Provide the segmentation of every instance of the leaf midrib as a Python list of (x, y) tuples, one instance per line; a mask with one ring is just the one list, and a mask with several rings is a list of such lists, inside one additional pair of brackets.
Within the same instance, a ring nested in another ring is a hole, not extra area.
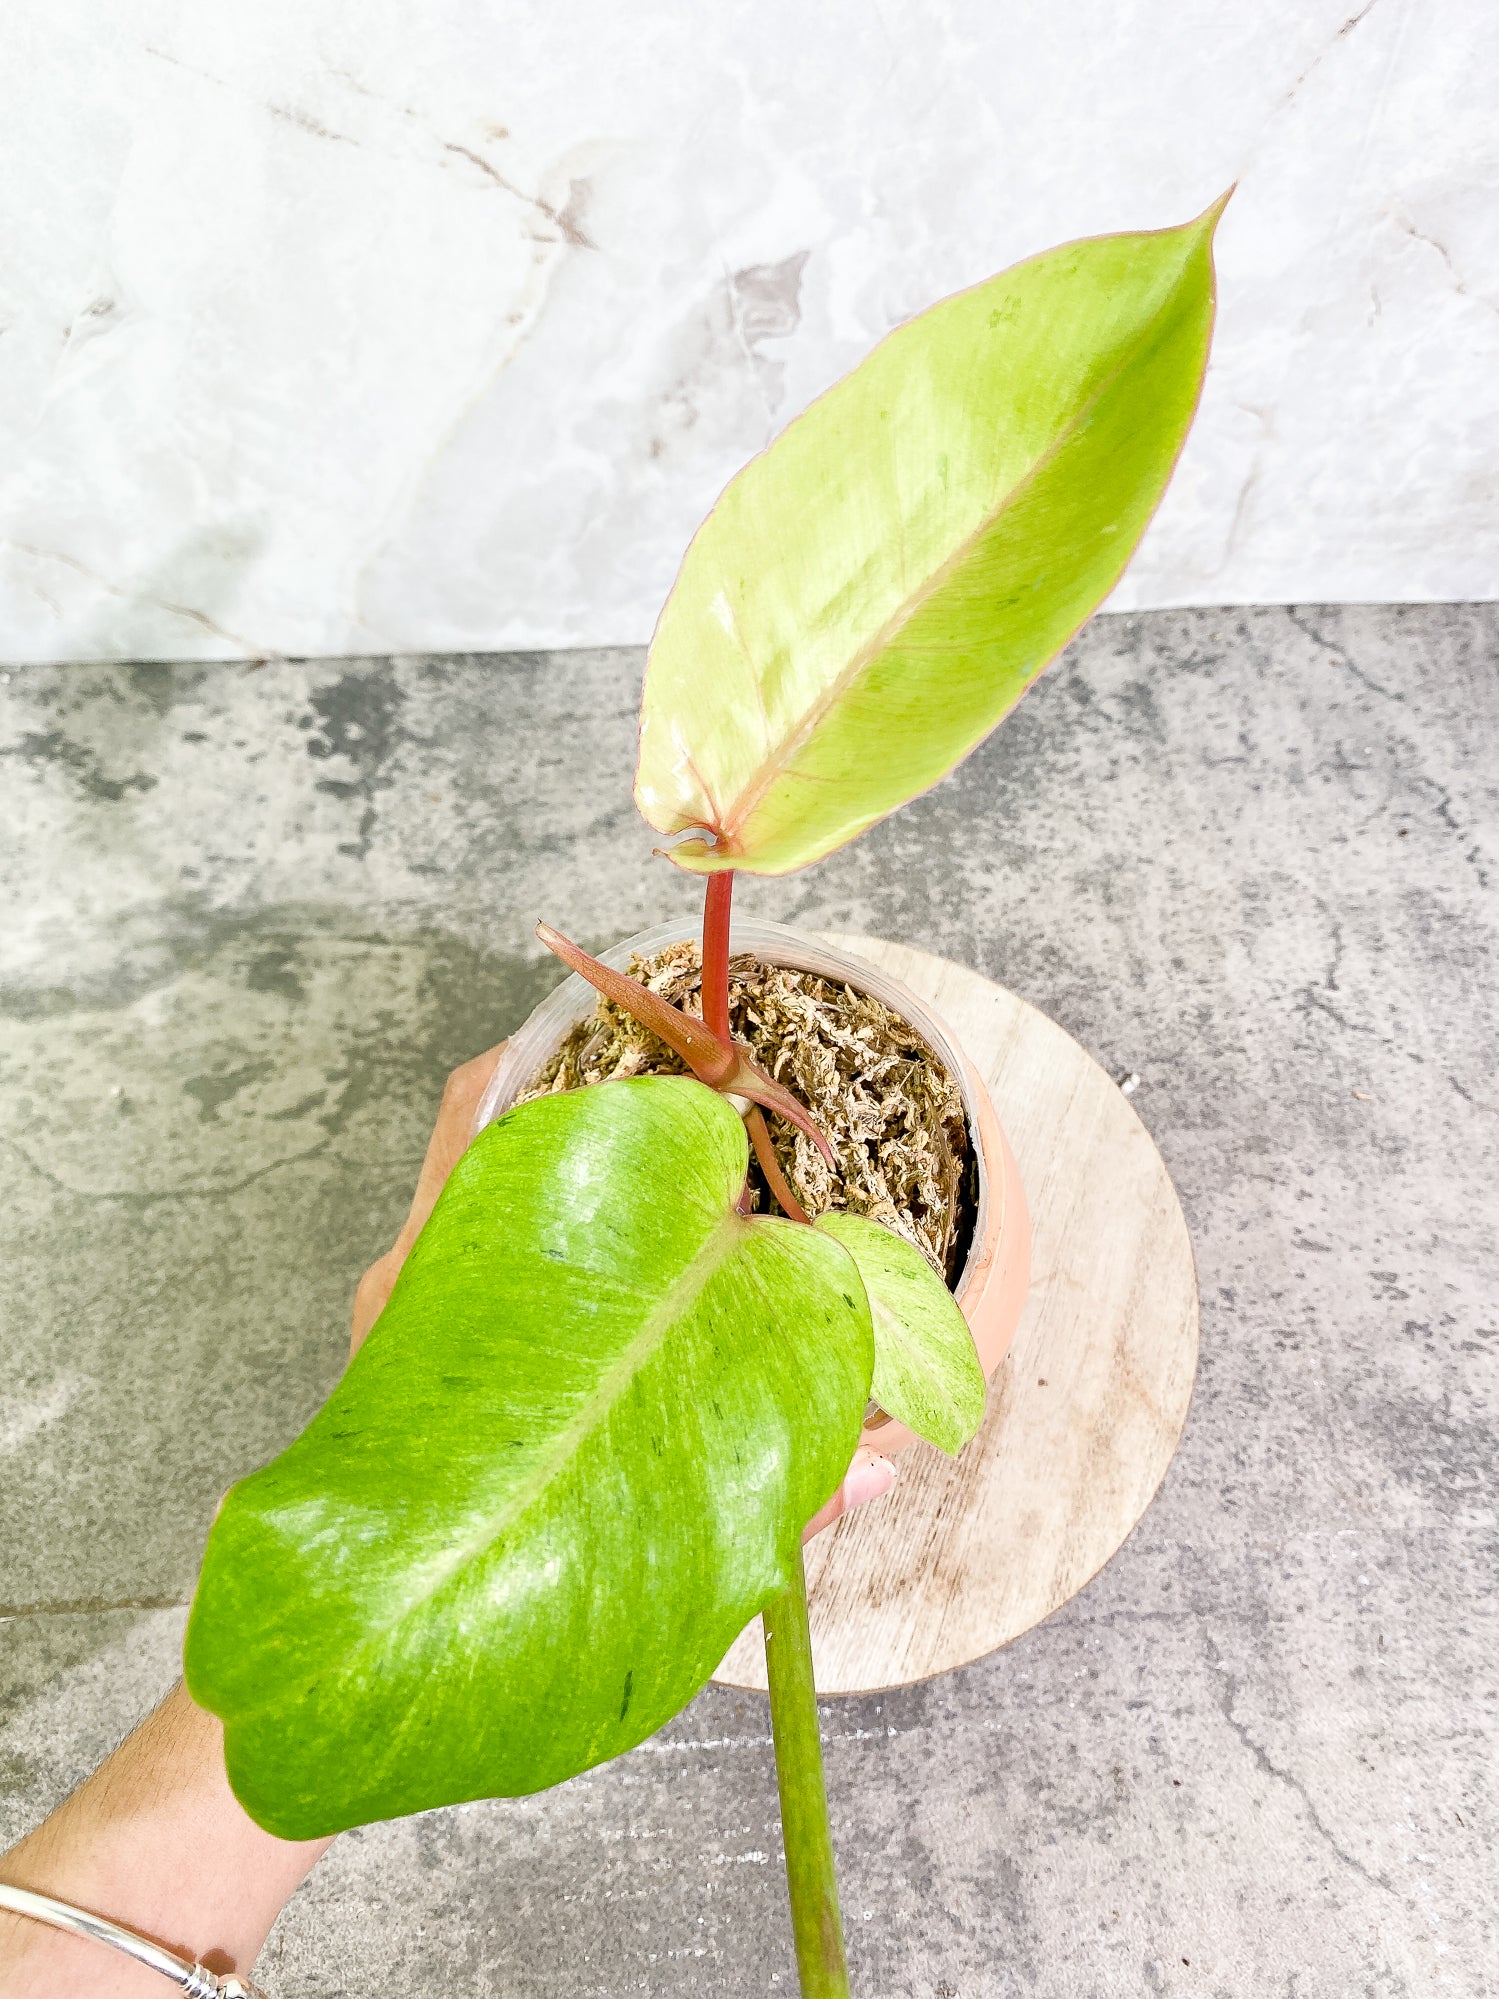
[(911, 1335), (908, 1321), (869, 1292), (869, 1300), (873, 1317), (881, 1323), (891, 1337), (889, 1343), (898, 1347), (908, 1366), (913, 1366), (930, 1386), (939, 1391), (946, 1386), (946, 1370), (942, 1363), (931, 1361), (929, 1345)]
[(723, 1216), (708, 1241), (700, 1248), (603, 1375), (578, 1412), (482, 1531), (459, 1546), (433, 1579), (388, 1618), (366, 1628), (356, 1643), (334, 1661), (320, 1666), (261, 1706), (235, 1710), (237, 1723), (283, 1705), (331, 1673), (346, 1671), (352, 1662), (418, 1612), (462, 1570), (489, 1549), (535, 1503), (550, 1482), (612, 1412), (633, 1379), (660, 1348), (673, 1328), (748, 1233), (749, 1225), (732, 1212)]
[(739, 796), (716, 828), (722, 841), (733, 841), (776, 781), (855, 680), (875, 661), (962, 565), (1001, 515), (1035, 482), (1080, 429), (1150, 343), (1158, 325), (1178, 296), (1180, 273), (1159, 310), (1147, 322), (1139, 337), (1126, 349), (1116, 368), (1100, 383), (1096, 391), (1020, 478), (1014, 481), (994, 507), (915, 596), (902, 606), (848, 663), (761, 767), (761, 773)]

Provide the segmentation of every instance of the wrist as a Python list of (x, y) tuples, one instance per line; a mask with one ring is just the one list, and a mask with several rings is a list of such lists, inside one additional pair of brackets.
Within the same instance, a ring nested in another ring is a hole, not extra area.
[[(89, 1938), (62, 1930), (27, 1917), (0, 1910), (0, 1994), (5, 1999), (58, 1999), (58, 1995), (87, 1992), (91, 1999), (165, 1999), (172, 1989), (158, 1972)], [(0, 1873), (7, 1881), (11, 1872), (8, 1859), (0, 1867)]]
[[(59, 1899), (133, 1930), (186, 1960), (246, 1978), (273, 1921), (329, 1842), (290, 1843), (272, 1837), (247, 1817), (230, 1790), (224, 1770), (221, 1726), (178, 1687), (82, 1788), (0, 1861), (0, 1880)], [(0, 1912), (0, 1960), (8, 1969), (0, 1990), (3, 1999), (41, 1999), (86, 1977), (91, 1994), (147, 1999), (170, 1991), (165, 1979), (101, 1944)]]

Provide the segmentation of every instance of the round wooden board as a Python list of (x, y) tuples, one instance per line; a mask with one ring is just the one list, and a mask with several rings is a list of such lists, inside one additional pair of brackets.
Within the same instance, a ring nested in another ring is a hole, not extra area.
[[(1197, 1364), (1198, 1294), (1190, 1240), (1174, 1187), (1152, 1139), (1116, 1084), (1064, 1030), (1016, 996), (972, 971), (919, 950), (854, 935), (831, 940), (883, 966), (937, 1008), (984, 1077), (1019, 1165), (1033, 1228), (1031, 1286), (1014, 1344), (992, 1379), (984, 1427), (955, 1462), (919, 1442), (902, 1454), (894, 1492), (823, 1533), (805, 1552), (818, 1693), (874, 1692), (911, 1683), (971, 1662), (1031, 1629), (1078, 1592), (1114, 1554), (1144, 1512), (1166, 1471), (1185, 1422)], [(756, 1619), (730, 1650), (715, 1677), (720, 1684), (762, 1690), (766, 1684), (761, 1628)]]

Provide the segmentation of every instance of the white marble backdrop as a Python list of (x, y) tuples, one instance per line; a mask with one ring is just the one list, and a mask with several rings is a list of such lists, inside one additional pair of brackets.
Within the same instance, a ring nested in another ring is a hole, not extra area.
[(1499, 13), (1488, 0), (900, 0), (509, 0), (7, 0), (1, 31), (0, 650), (9, 660), (309, 654), (644, 640), (693, 526), (736, 466), (895, 323), (939, 296), (1060, 238), (1182, 220), (1239, 180), (1220, 238), (1221, 331), (1202, 414), (1171, 494), (1116, 601), (1124, 605), (1499, 595), (1499, 116)]

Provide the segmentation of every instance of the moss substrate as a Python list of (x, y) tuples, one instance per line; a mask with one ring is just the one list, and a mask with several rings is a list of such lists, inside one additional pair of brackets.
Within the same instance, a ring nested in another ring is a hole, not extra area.
[[(973, 1166), (967, 1124), (957, 1083), (910, 1025), (873, 997), (813, 974), (763, 964), (741, 955), (730, 966), (730, 1031), (769, 1073), (800, 1097), (832, 1146), (840, 1170), (834, 1174), (810, 1140), (773, 1114), (768, 1121), (780, 1168), (809, 1215), (838, 1208), (869, 1215), (916, 1244), (951, 1285), (956, 1280), (971, 1237)], [(592, 1016), (578, 1023), (518, 1101), (632, 1075), (685, 1073), (685, 1064), (650, 1032), (601, 995)], [(701, 1014), (700, 951), (696, 941), (684, 941), (629, 965), (630, 974), (690, 1014)], [(748, 1181), (755, 1210), (776, 1210), (754, 1160)]]

